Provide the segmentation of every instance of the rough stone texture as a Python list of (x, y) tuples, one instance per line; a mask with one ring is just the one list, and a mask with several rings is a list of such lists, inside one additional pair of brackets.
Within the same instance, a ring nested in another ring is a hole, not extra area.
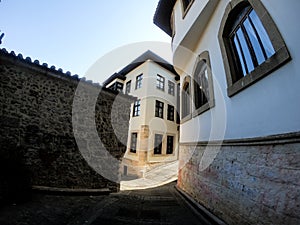
[[(80, 82), (84, 87), (81, 91), (86, 95), (82, 98), (83, 102), (79, 109), (72, 111), (73, 101), (80, 79), (76, 76), (71, 77), (69, 73), (63, 74), (61, 70), (57, 71), (44, 65), (40, 65), (1, 50), (0, 55), (0, 144), (1, 169), (0, 174), (0, 199), (8, 193), (11, 188), (17, 185), (21, 187), (25, 184), (54, 187), (69, 188), (109, 188), (115, 191), (119, 188), (115, 180), (111, 181), (100, 175), (89, 165), (96, 165), (100, 162), (110, 162), (103, 159), (103, 155), (111, 156), (118, 160), (122, 157), (126, 149), (127, 134), (130, 109), (130, 105), (133, 99), (103, 89), (99, 86), (87, 81)], [(74, 135), (72, 119), (80, 124), (85, 129), (85, 133), (77, 132), (77, 143)], [(89, 155), (84, 157), (77, 146), (81, 143), (85, 143), (85, 150)], [(95, 111), (95, 115), (89, 122), (85, 116), (85, 111)], [(23, 183), (17, 181), (13, 182), (10, 180), (20, 178), (21, 170), (26, 176)], [(92, 127), (95, 122), (96, 135), (89, 136), (89, 131)], [(91, 144), (92, 138), (101, 143), (97, 148)], [(112, 172), (117, 179), (119, 167), (115, 166)], [(96, 93), (96, 100), (87, 94)], [(83, 104), (91, 100), (95, 100), (93, 104)], [(10, 168), (17, 165), (14, 171)], [(101, 167), (105, 168), (105, 165), (97, 165)], [(118, 125), (113, 127), (112, 122)], [(78, 136), (86, 133), (87, 136)], [(77, 90), (76, 95), (81, 95)]]
[[(209, 151), (216, 146), (182, 145), (180, 151), (180, 161), (182, 167), (185, 160), (189, 162), (180, 170), (179, 175), (178, 186), (194, 198), (213, 213), (229, 224), (300, 224), (300, 160), (299, 143), (292, 143), (278, 144), (275, 139), (273, 144), (261, 145), (226, 145), (221, 147), (221, 150), (209, 167), (203, 171), (199, 170), (199, 165), (205, 150)], [(192, 157), (188, 160), (187, 159), (192, 152)]]

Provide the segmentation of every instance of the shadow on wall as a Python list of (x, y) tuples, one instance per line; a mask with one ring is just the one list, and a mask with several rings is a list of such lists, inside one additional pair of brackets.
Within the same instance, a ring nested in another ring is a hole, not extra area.
[(31, 198), (31, 186), (30, 173), (25, 164), (23, 158), (23, 149), (14, 145), (5, 144), (1, 146), (6, 146), (1, 148), (0, 155), (0, 206), (6, 203), (11, 203), (22, 202), (27, 200)]

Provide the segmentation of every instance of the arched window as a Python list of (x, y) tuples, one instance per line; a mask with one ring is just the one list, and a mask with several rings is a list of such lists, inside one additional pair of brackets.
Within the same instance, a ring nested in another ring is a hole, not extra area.
[(196, 61), (195, 68), (193, 73), (194, 91), (194, 99), (195, 111), (193, 112), (193, 116), (196, 116), (214, 106), (214, 102), (213, 81), (210, 66), (209, 54), (208, 54), (207, 50), (199, 55)]
[(181, 110), (182, 114), (182, 122), (183, 122), (191, 118), (191, 96), (190, 98), (191, 90), (190, 81), (190, 77), (187, 77), (184, 82), (183, 85), (181, 98), (182, 98)]
[(289, 60), (290, 56), (283, 40), (274, 22), (263, 5), (259, 0), (237, 0), (229, 4), (226, 9), (222, 20), (219, 32), (219, 39), (225, 67), (228, 87), (228, 95), (231, 96), (237, 93), (270, 73)]
[(190, 8), (194, 1), (195, 0), (181, 0), (182, 6), (183, 17), (185, 17), (185, 16)]

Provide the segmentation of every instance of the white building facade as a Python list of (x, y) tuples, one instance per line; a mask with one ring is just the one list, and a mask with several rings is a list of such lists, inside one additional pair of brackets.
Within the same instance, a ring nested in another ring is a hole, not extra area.
[(179, 158), (181, 163), (178, 183), (178, 187), (220, 218), (230, 224), (299, 224), (300, 207), (294, 201), (299, 201), (300, 147), (299, 143), (300, 121), (300, 94), (298, 88), (300, 81), (300, 47), (299, 42), (300, 32), (295, 27), (299, 18), (300, 2), (295, 0), (286, 3), (280, 0), (178, 0), (170, 1), (160, 0), (154, 16), (154, 23), (172, 37), (173, 61), (176, 71), (180, 74), (181, 92), (181, 113)]
[(178, 160), (178, 155), (179, 125), (178, 121), (179, 117), (176, 110), (179, 103), (178, 94), (179, 88), (179, 77), (172, 66), (169, 63), (150, 51), (147, 51), (127, 66), (107, 80), (103, 85), (114, 90), (122, 91), (124, 93), (138, 98), (132, 105), (128, 136), (127, 149), (122, 162), (122, 175), (135, 175), (141, 178), (145, 172), (159, 165)]

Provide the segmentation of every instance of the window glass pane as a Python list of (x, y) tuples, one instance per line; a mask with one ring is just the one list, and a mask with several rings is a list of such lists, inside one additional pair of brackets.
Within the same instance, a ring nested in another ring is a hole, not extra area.
[(173, 136), (167, 136), (167, 154), (173, 154), (173, 141), (174, 143), (173, 139), (174, 140)]
[(258, 64), (259, 65), (265, 61), (265, 58), (263, 52), (259, 43), (258, 37), (256, 35), (255, 31), (252, 26), (248, 18), (244, 21), (244, 26), (250, 39), (253, 49), (255, 53)]
[(190, 114), (190, 96), (188, 95), (190, 95), (189, 91), (190, 93), (189, 87), (189, 83), (187, 83), (184, 88), (182, 94), (182, 118), (183, 118), (188, 115)]
[(205, 61), (203, 60), (201, 60), (198, 64), (195, 73), (195, 97), (195, 105), (197, 109), (204, 105), (208, 102), (209, 98), (209, 91), (208, 80), (207, 65)]
[(136, 153), (137, 138), (137, 133), (132, 133), (131, 137), (131, 141), (130, 152)]
[(254, 67), (250, 52), (244, 35), (241, 28), (239, 28), (237, 32), (237, 35), (241, 45), (242, 51), (242, 52), (244, 55), (246, 63), (248, 69), (248, 73), (249, 73), (254, 70)]
[(257, 15), (255, 11), (253, 9), (251, 13), (250, 12), (250, 17), (259, 35), (266, 52), (268, 58), (274, 54), (275, 52), (269, 37), (263, 25)]
[(154, 149), (154, 154), (161, 154), (162, 148), (162, 139), (163, 135), (157, 134), (155, 134)]
[(241, 65), (243, 73), (243, 75), (246, 75), (247, 73), (245, 63), (243, 58), (241, 49), (240, 48), (238, 40), (236, 34), (234, 37), (234, 41), (235, 47), (237, 51), (238, 55)]

